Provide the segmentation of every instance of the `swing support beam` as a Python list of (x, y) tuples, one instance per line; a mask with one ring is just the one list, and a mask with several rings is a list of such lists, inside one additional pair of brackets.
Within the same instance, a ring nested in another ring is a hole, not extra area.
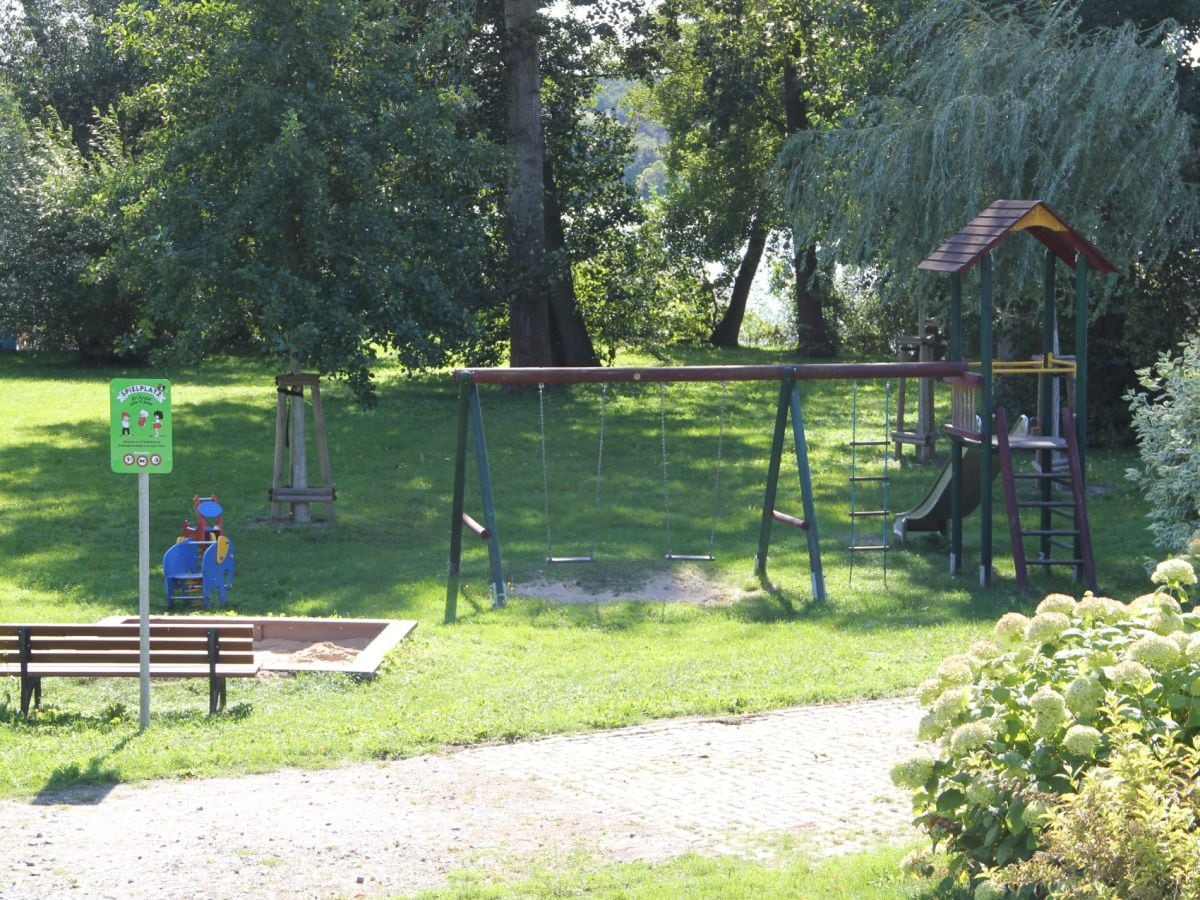
[(765, 581), (771, 524), (778, 519), (774, 508), (788, 419), (790, 414), (802, 491), (802, 499), (814, 599), (825, 600), (825, 590), (798, 382), (812, 380), (859, 380), (900, 378), (945, 378), (965, 375), (969, 369), (965, 362), (883, 363), (654, 367), (532, 367), (457, 369), (453, 376), (460, 386), (451, 517), (451, 535), (444, 623), (456, 622), (461, 573), (465, 502), (466, 460), (468, 449), (474, 450), (488, 545), (493, 606), (503, 606), (506, 597), (494, 501), (478, 389), (480, 384), (535, 385), (568, 384), (779, 381), (780, 393), (755, 569), (756, 576)]

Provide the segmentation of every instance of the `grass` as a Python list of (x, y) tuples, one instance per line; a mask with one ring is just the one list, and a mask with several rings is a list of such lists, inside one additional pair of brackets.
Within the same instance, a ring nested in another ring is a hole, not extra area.
[[(371, 681), (315, 674), (229, 685), (230, 714), (208, 718), (204, 681), (154, 685), (152, 726), (137, 731), (137, 680), (47, 681), (42, 712), (25, 721), (14, 712), (17, 680), (0, 682), (0, 795), (27, 797), (73, 785), (319, 766), (407, 756), (447, 746), (613, 726), (666, 716), (747, 712), (796, 704), (896, 695), (911, 688), (1008, 610), (1033, 606), (1014, 591), (1002, 503), (995, 503), (996, 585), (985, 592), (968, 576), (948, 576), (945, 541), (925, 537), (889, 554), (886, 578), (879, 555), (848, 562), (850, 384), (807, 382), (804, 402), (829, 602), (812, 603), (803, 535), (777, 527), (770, 562), (770, 590), (761, 589), (751, 572), (777, 385), (719, 385), (671, 385), (661, 400), (656, 385), (609, 388), (599, 514), (595, 508), (599, 390), (585, 386), (535, 393), (484, 392), (484, 411), (508, 580), (516, 585), (568, 578), (577, 590), (614, 590), (634, 597), (643, 581), (682, 570), (693, 582), (742, 593), (739, 603), (718, 606), (634, 601), (565, 605), (515, 590), (506, 609), (491, 610), (483, 543), (468, 543), (458, 625), (443, 626), (456, 390), (445, 372), (415, 378), (387, 369), (380, 375), (378, 409), (365, 412), (336, 384), (322, 390), (339, 501), (336, 527), (301, 527), (267, 524), (276, 395), (271, 373), (256, 362), (226, 358), (196, 369), (162, 372), (173, 384), (175, 471), (151, 479), (151, 558), (171, 546), (196, 494), (220, 496), (239, 561), (227, 611), (238, 614), (410, 618), (421, 624)], [(0, 358), (0, 562), (0, 618), (9, 621), (85, 621), (137, 611), (136, 480), (108, 471), (107, 383), (123, 371), (79, 368), (63, 357), (6, 353)], [(1155, 554), (1143, 524), (1144, 504), (1121, 473), (1137, 459), (1128, 451), (1093, 451), (1091, 481), (1106, 490), (1090, 503), (1102, 589), (1116, 597), (1134, 596), (1147, 586), (1142, 562)], [(598, 552), (595, 566), (548, 570), (539, 424), (547, 421), (549, 502), (554, 553)], [(896, 511), (916, 503), (937, 471), (906, 459), (894, 472), (890, 506)], [(666, 563), (661, 418), (666, 420), (671, 549), (678, 553), (705, 553), (712, 537), (716, 563)], [(860, 431), (883, 436), (883, 385), (862, 385), (857, 396)], [(734, 356), (689, 352), (676, 363), (785, 362), (785, 356), (745, 350)], [(799, 514), (798, 476), (786, 464), (777, 507)], [(1075, 589), (1062, 572), (1034, 578), (1037, 592)], [(722, 433), (718, 517), (712, 518), (717, 433)], [(968, 571), (977, 555), (978, 526), (974, 516), (966, 527)], [(162, 610), (160, 583), (152, 581), (152, 608)], [(479, 517), (479, 499), (472, 483), (467, 506)]]
[(775, 897), (802, 900), (936, 900), (964, 900), (971, 895), (964, 889), (943, 892), (930, 880), (902, 875), (899, 865), (906, 848), (886, 847), (863, 853), (818, 860), (796, 851), (784, 853), (781, 859), (769, 865), (734, 857), (709, 858), (687, 855), (657, 866), (646, 864), (594, 865), (585, 860), (572, 860), (570, 866), (557, 865), (538, 872), (515, 884), (491, 881), (475, 872), (455, 874), (448, 889), (417, 895), (425, 900), (454, 897), (464, 900), (488, 900), (492, 898), (585, 896), (603, 898), (687, 898), (691, 900)]

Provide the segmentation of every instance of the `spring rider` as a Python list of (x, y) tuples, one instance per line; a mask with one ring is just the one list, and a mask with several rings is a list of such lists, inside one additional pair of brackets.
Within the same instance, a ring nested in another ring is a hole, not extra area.
[(184, 520), (181, 536), (163, 556), (163, 566), (167, 609), (173, 608), (175, 600), (202, 600), (204, 607), (209, 607), (214, 593), (221, 602), (226, 601), (228, 590), (233, 583), (235, 557), (233, 544), (223, 532), (222, 509), (215, 496), (205, 497), (196, 496), (194, 502), (196, 525)]

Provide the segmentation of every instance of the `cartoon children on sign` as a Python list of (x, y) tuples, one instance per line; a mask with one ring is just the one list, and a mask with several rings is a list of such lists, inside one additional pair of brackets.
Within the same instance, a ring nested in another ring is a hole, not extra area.
[(172, 470), (170, 383), (158, 380), (114, 379), (110, 387), (110, 407), (111, 465), (114, 472), (123, 473), (146, 472), (163, 474)]

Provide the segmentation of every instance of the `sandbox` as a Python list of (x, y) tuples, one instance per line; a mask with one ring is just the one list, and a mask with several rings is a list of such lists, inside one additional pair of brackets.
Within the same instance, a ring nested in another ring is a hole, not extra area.
[[(254, 627), (254, 652), (256, 660), (263, 671), (327, 671), (369, 676), (376, 672), (385, 655), (417, 626), (415, 620), (336, 619), (292, 617), (198, 617), (152, 616), (154, 622), (184, 619), (190, 623), (205, 624), (251, 623)], [(107, 622), (137, 623), (138, 617), (120, 616), (103, 620)]]

